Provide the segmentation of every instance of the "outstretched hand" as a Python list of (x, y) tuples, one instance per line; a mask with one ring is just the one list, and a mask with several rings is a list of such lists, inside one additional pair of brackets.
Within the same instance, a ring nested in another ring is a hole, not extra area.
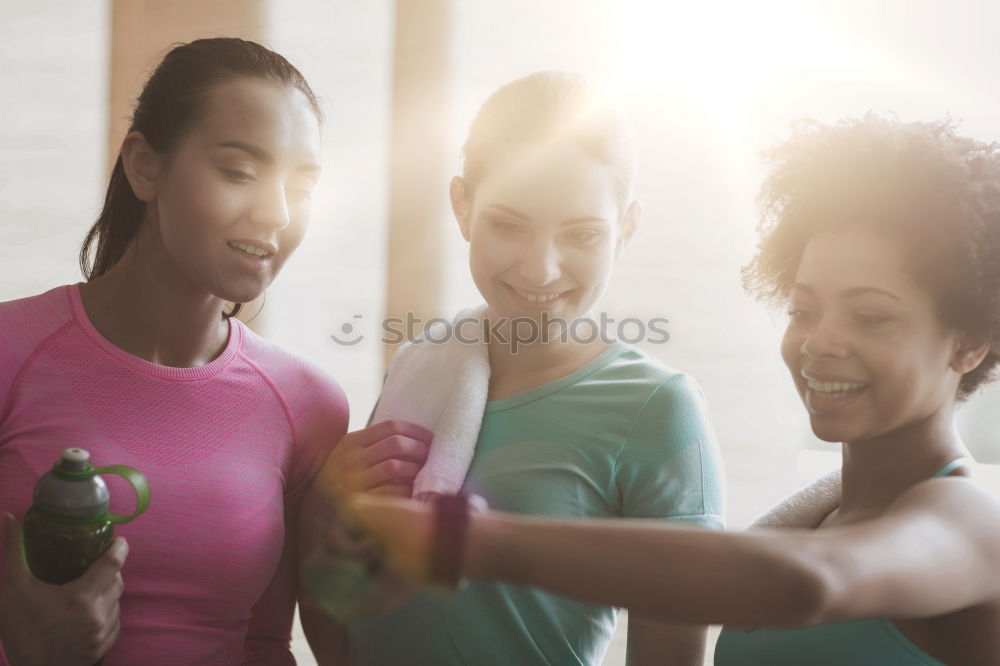
[(433, 535), (434, 505), (413, 500), (369, 495), (357, 495), (350, 500), (349, 509), (355, 521), (380, 548), (386, 563), (406, 580), (415, 585), (426, 585), (430, 583), (431, 547)]

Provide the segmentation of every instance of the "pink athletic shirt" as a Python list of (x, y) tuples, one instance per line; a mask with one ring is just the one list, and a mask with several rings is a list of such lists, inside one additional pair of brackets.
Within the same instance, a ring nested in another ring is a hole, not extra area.
[[(138, 469), (148, 478), (152, 499), (148, 510), (134, 522), (115, 528), (129, 542), (129, 554), (122, 573), (125, 586), (121, 602), (121, 636), (105, 658), (105, 666), (155, 666), (249, 664), (295, 664), (289, 648), (296, 594), (295, 533), (286, 527), (306, 486), (348, 426), (348, 406), (343, 392), (333, 380), (309, 364), (258, 337), (234, 318), (226, 350), (208, 365), (192, 368), (172, 368), (147, 362), (112, 345), (97, 332), (85, 313), (77, 285), (60, 287), (38, 296), (0, 304), (0, 511), (12, 512), (22, 524), (37, 480), (67, 447), (87, 448), (96, 467), (120, 463)], [(135, 493), (120, 477), (106, 476), (114, 513), (131, 513)], [(0, 666), (8, 665), (0, 647)]]

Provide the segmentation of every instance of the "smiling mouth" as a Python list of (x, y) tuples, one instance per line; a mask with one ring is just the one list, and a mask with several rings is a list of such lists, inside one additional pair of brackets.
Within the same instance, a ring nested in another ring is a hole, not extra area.
[(506, 285), (513, 293), (521, 299), (533, 305), (549, 305), (559, 300), (567, 294), (568, 290), (556, 292), (531, 292), (514, 287), (510, 285)]
[(263, 260), (268, 258), (273, 255), (271, 252), (255, 246), (240, 242), (231, 241), (227, 243), (229, 247), (235, 250), (244, 256), (259, 260)]
[(859, 382), (833, 381), (821, 381), (814, 379), (806, 378), (806, 385), (809, 391), (819, 397), (827, 399), (833, 399), (844, 398), (857, 393), (868, 387), (869, 383)]
[(834, 415), (854, 404), (858, 396), (868, 389), (872, 384), (866, 382), (844, 381), (825, 381), (803, 376), (806, 384), (803, 399), (809, 412), (818, 415)]

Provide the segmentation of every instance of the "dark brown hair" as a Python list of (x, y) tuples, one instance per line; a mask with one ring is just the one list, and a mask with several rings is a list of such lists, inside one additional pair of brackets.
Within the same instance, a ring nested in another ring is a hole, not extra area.
[[(212, 38), (197, 40), (176, 46), (169, 51), (149, 78), (137, 100), (129, 130), (141, 132), (153, 149), (162, 154), (168, 154), (202, 111), (207, 92), (217, 84), (237, 78), (263, 79), (295, 88), (304, 93), (321, 123), (324, 117), (318, 99), (300, 72), (282, 56), (255, 42), (234, 38)], [(102, 210), (97, 220), (86, 236), (79, 255), (81, 270), (88, 281), (105, 274), (121, 259), (141, 227), (145, 212), (145, 203), (136, 197), (129, 183), (119, 154), (111, 174)], [(237, 304), (225, 317), (235, 316), (239, 312), (241, 304)]]

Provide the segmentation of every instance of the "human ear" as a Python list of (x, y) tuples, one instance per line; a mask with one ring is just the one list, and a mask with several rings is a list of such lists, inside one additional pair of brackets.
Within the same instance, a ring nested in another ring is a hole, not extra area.
[(977, 368), (990, 350), (990, 332), (973, 332), (963, 331), (958, 334), (950, 365), (953, 370), (960, 374), (965, 374)]
[(142, 133), (133, 130), (123, 140), (121, 148), (121, 159), (126, 176), (135, 196), (140, 200), (148, 203), (156, 198), (157, 180), (161, 165), (160, 155), (152, 148)]
[(467, 243), (470, 239), (469, 202), (467, 196), (467, 191), (466, 184), (463, 178), (459, 176), (454, 176), (450, 183), (450, 199), (453, 212), (463, 237)]
[(618, 259), (632, 239), (640, 223), (642, 212), (642, 205), (640, 201), (634, 200), (628, 205), (621, 223), (621, 232), (619, 235), (615, 251), (615, 259)]

